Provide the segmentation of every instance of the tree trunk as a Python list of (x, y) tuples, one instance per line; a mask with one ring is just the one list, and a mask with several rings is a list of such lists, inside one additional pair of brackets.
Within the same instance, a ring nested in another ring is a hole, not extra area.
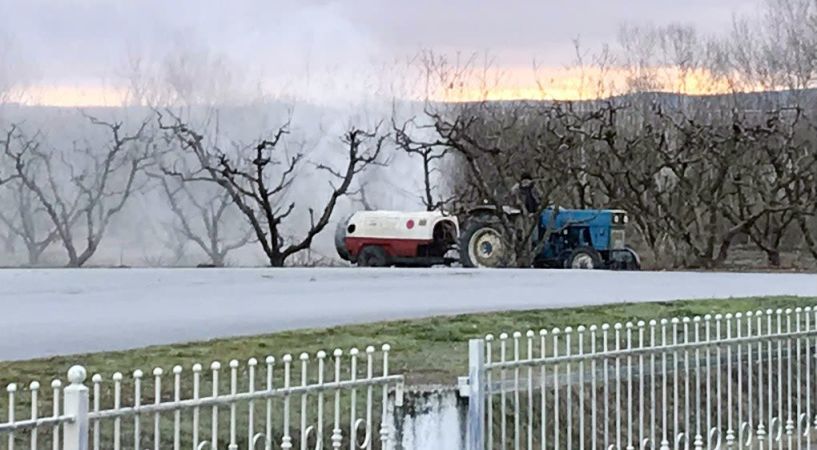
[(781, 267), (781, 258), (779, 250), (767, 250), (767, 259), (770, 266), (777, 268)]
[(28, 250), (28, 260), (29, 266), (33, 267), (38, 265), (42, 254), (43, 250), (36, 248), (37, 247), (31, 248), (31, 246)]
[(269, 262), (271, 267), (284, 267), (285, 259), (285, 258), (282, 254), (278, 253), (274, 253), (270, 255), (268, 255)]
[(214, 267), (224, 267), (225, 263), (225, 259), (223, 254), (220, 253), (216, 253), (211, 255), (211, 262)]
[(11, 236), (5, 236), (4, 239), (4, 252), (10, 255), (14, 255), (16, 250), (15, 245), (14, 237), (10, 235)]
[(799, 215), (798, 217), (798, 221), (803, 238), (807, 247), (809, 251), (816, 260), (817, 258), (817, 240), (814, 239), (811, 233), (806, 217)]

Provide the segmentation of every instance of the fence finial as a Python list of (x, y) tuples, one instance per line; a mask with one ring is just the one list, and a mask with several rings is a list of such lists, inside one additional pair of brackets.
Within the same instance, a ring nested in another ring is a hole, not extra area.
[(82, 384), (85, 380), (87, 376), (87, 373), (85, 368), (79, 365), (75, 365), (70, 368), (67, 375), (68, 379), (71, 384)]

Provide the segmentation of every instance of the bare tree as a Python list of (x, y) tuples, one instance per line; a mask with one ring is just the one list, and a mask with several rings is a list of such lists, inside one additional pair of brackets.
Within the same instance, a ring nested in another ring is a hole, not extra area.
[[(457, 170), (463, 172), (453, 190), (455, 196), (453, 207), (461, 212), (486, 202), (494, 208), (473, 223), (489, 220), (498, 228), (508, 252), (505, 263), (521, 267), (529, 267), (548, 240), (551, 233), (562, 231), (553, 226), (547, 227), (545, 234), (539, 233), (540, 213), (547, 206), (554, 206), (552, 220), (560, 206), (565, 204), (566, 193), (569, 189), (561, 178), (553, 177), (552, 173), (565, 173), (576, 143), (563, 131), (561, 122), (555, 119), (560, 113), (560, 105), (532, 102), (518, 102), (502, 103), (481, 102), (455, 105), (445, 108), (426, 107), (426, 112), (436, 137), (429, 141), (403, 135), (401, 145), (419, 149), (447, 149), (458, 162)], [(531, 177), (541, 197), (534, 206), (518, 193), (517, 188), (526, 177)], [(463, 227), (466, 233), (470, 226), (466, 221)]]
[(27, 263), (31, 266), (40, 265), (42, 253), (57, 239), (57, 230), (50, 223), (43, 207), (39, 204), (31, 191), (22, 182), (10, 183), (7, 190), (10, 194), (11, 201), (7, 210), (0, 211), (0, 223), (4, 224), (8, 232), (6, 239), (7, 246), (15, 240), (21, 241), (25, 247), (27, 254)]
[(370, 198), (369, 193), (368, 195), (370, 185), (367, 181), (359, 185), (358, 189), (354, 191), (350, 191), (348, 195), (350, 199), (359, 204), (367, 211), (372, 211), (377, 209), (375, 205)]
[(150, 174), (152, 178), (156, 179), (165, 198), (175, 218), (173, 226), (176, 232), (185, 239), (191, 241), (203, 251), (209, 259), (209, 263), (216, 267), (223, 267), (230, 252), (242, 247), (252, 240), (254, 233), (248, 227), (236, 226), (228, 220), (234, 212), (235, 206), (228, 192), (222, 189), (214, 191), (203, 183), (187, 182), (178, 177), (171, 177), (161, 174)]
[(400, 126), (393, 122), (394, 139), (397, 146), (409, 155), (418, 155), (421, 159), (423, 174), (423, 192), (421, 199), (427, 211), (441, 210), (450, 199), (443, 199), (439, 193), (439, 181), (433, 179), (439, 177), (440, 171), (439, 165), (451, 149), (439, 141), (430, 143), (418, 142), (411, 138), (409, 128), (416, 130), (418, 127), (413, 118)]
[[(18, 144), (5, 147), (5, 156), (14, 164), (15, 174), (25, 188), (31, 191), (49, 219), (68, 257), (68, 267), (81, 267), (92, 257), (97, 250), (114, 216), (120, 212), (133, 192), (138, 188), (137, 175), (151, 162), (152, 146), (145, 136), (147, 122), (143, 122), (133, 134), (122, 134), (123, 123), (111, 123), (87, 116), (91, 124), (105, 129), (110, 138), (102, 151), (92, 146), (73, 148), (69, 154), (45, 146), (39, 133), (30, 138), (26, 137), (17, 126), (12, 126), (7, 136)], [(34, 167), (38, 170), (28, 170)]]
[(160, 125), (184, 150), (194, 154), (199, 167), (191, 172), (166, 170), (166, 173), (186, 181), (202, 181), (215, 182), (225, 190), (249, 223), (270, 265), (281, 268), (289, 257), (310, 248), (314, 238), (327, 226), (339, 198), (348, 195), (355, 177), (369, 166), (377, 163), (387, 135), (380, 135), (377, 126), (373, 132), (352, 128), (344, 136), (342, 141), (346, 149), (347, 158), (345, 167), (337, 169), (326, 163), (314, 163), (314, 169), (328, 174), (333, 180), (329, 182), (329, 197), (317, 218), (313, 208), (308, 208), (309, 224), (304, 236), (294, 239), (287, 239), (282, 229), (285, 220), (292, 215), (296, 208), (295, 202), (287, 200), (286, 193), (294, 181), (297, 170), (305, 159), (305, 155), (299, 152), (293, 155), (286, 155), (282, 148), (282, 138), (289, 132), (288, 123), (278, 129), (271, 139), (259, 141), (254, 147), (243, 150), (236, 156), (231, 156), (216, 148), (209, 147), (202, 134), (192, 129), (176, 117), (173, 124), (163, 124), (160, 116)]
[[(797, 216), (797, 221), (798, 229), (802, 236), (803, 242), (806, 248), (817, 261), (817, 232), (814, 231), (817, 230), (815, 217), (817, 217), (817, 207), (814, 206), (817, 204), (817, 193), (813, 187), (810, 196), (812, 200), (810, 208)], [(817, 177), (812, 177), (811, 186), (814, 186), (817, 181)]]

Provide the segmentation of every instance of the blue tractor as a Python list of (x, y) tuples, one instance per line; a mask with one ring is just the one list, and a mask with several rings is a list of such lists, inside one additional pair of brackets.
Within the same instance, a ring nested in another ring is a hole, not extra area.
[[(629, 220), (626, 212), (621, 210), (575, 209), (547, 208), (539, 214), (536, 244), (536, 253), (533, 263), (534, 267), (553, 268), (627, 270), (639, 270), (641, 265), (639, 255), (626, 244), (625, 228)], [(503, 228), (494, 207), (484, 206), (471, 210), (464, 220), (460, 237), (460, 259), (464, 267), (506, 267), (512, 264), (508, 241), (503, 238)], [(506, 216), (512, 219), (522, 212), (505, 207)]]

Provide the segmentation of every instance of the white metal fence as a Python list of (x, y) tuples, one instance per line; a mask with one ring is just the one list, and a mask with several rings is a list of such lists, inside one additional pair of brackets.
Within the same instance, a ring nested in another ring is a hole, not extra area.
[(91, 387), (86, 386), (86, 369), (76, 365), (68, 371), (68, 384), (64, 389), (59, 379), (52, 382), (50, 392), (44, 392), (39, 383), (32, 382), (26, 391), (14, 383), (7, 386), (7, 402), (0, 402), (0, 413), (7, 420), (0, 424), (0, 448), (60, 449), (69, 450), (191, 448), (195, 450), (226, 448), (256, 449), (387, 448), (393, 439), (389, 409), (402, 403), (403, 376), (389, 374), (389, 346), (385, 344), (379, 352), (369, 346), (363, 354), (353, 348), (348, 354), (336, 349), (331, 356), (322, 351), (312, 357), (304, 352), (297, 361), (287, 354), (279, 361), (269, 356), (260, 364), (255, 358), (243, 363), (232, 359), (225, 371), (217, 361), (206, 368), (197, 363), (189, 371), (180, 366), (173, 367), (170, 374), (157, 367), (149, 376), (137, 369), (130, 377), (117, 372), (108, 377), (96, 374), (91, 377)]
[[(809, 450), (817, 447), (817, 308), (808, 307), (595, 326), (520, 332), (472, 340), (469, 345), (467, 449), (718, 450), (722, 449)], [(86, 380), (86, 370), (78, 365), (69, 370), (67, 386), (57, 379), (47, 388), (34, 381), (27, 385), (8, 384), (6, 401), (0, 400), (0, 448), (85, 450), (112, 449), (372, 449), (399, 448), (394, 415), (408, 414), (401, 409), (404, 377), (389, 373), (389, 345), (380, 348), (300, 355), (229, 363), (153, 369), (152, 373), (99, 373)]]
[(817, 413), (814, 403), (817, 395), (817, 308), (806, 307), (655, 321), (548, 330), (477, 339), (470, 342), (468, 389), (469, 401), (468, 441), (470, 450), (499, 449), (611, 449), (616, 450), (725, 449), (811, 449), (816, 447)]

